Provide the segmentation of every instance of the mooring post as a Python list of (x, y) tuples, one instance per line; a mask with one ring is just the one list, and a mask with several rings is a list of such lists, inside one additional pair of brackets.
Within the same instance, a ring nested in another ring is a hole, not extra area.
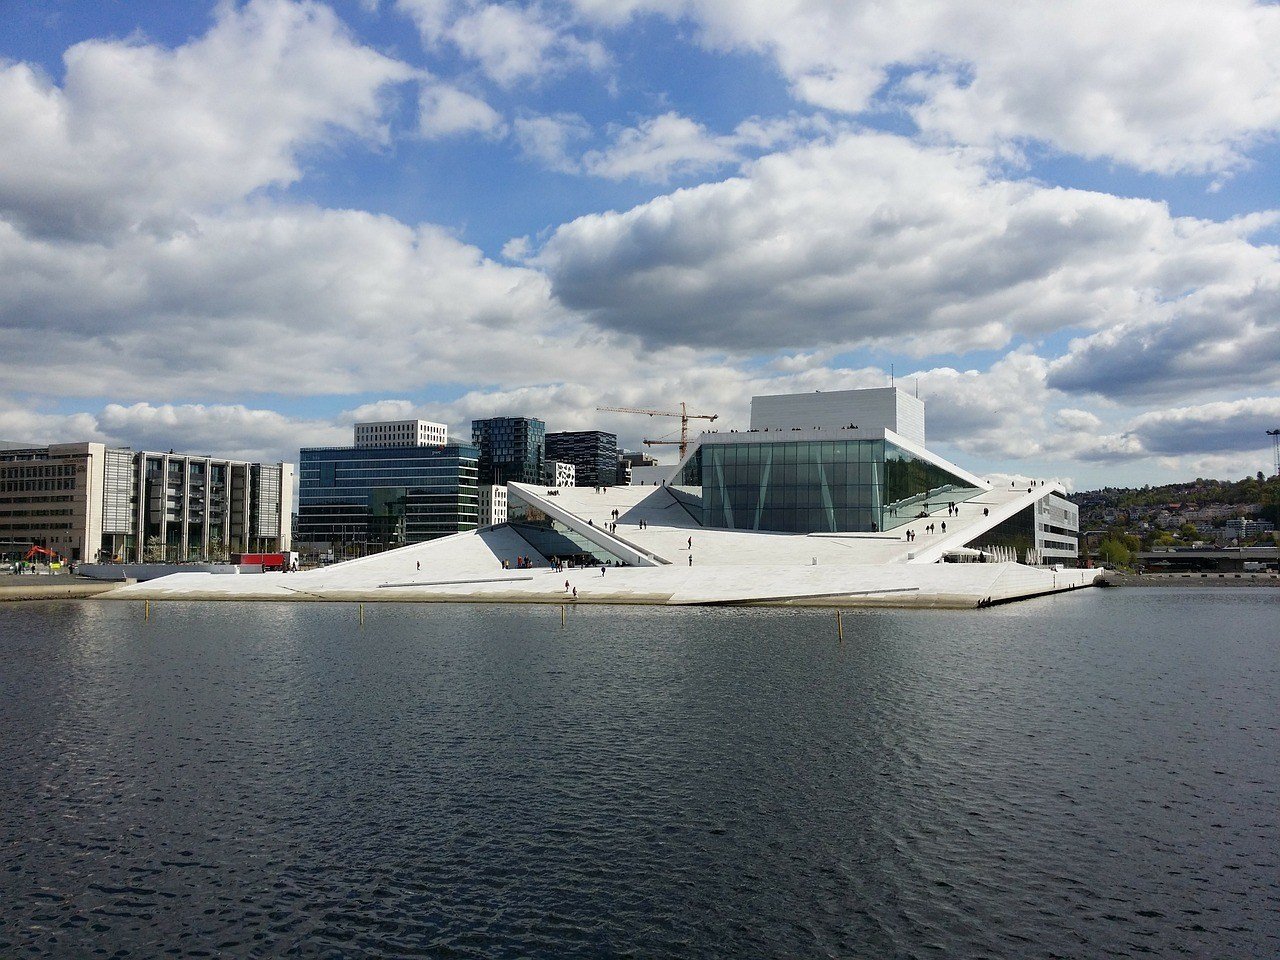
[(144, 600), (144, 621), (149, 621), (150, 603), (149, 599)]
[(842, 614), (841, 610), (837, 609), (837, 626), (838, 638), (841, 643), (843, 641), (843, 637)]
[(365, 619), (364, 606), (362, 602), (358, 604), (359, 610), (359, 620), (360, 626), (364, 626)]
[(562, 604), (560, 608), (561, 618), (561, 623), (562, 631), (565, 627), (566, 623), (566, 612), (565, 605)]

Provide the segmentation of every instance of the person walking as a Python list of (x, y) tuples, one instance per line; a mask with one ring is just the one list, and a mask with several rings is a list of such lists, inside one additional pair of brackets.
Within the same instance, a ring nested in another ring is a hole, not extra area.
[(691, 552), (692, 546), (692, 540), (691, 536), (688, 540), (688, 548)]
[(693, 558), (691, 554), (690, 555), (688, 559), (688, 565), (691, 567), (693, 564)]
[(420, 572), (421, 568), (421, 564), (420, 561), (416, 563), (416, 570)]
[(568, 592), (569, 592), (571, 586), (569, 580), (566, 580), (564, 586), (566, 594)]
[(602, 564), (600, 568), (602, 579), (606, 574), (606, 566)]

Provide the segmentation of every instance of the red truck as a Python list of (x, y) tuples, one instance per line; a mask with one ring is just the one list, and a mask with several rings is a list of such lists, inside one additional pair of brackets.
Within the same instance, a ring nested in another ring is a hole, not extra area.
[(232, 563), (238, 566), (244, 565), (261, 566), (262, 572), (276, 572), (294, 569), (297, 565), (298, 556), (297, 552), (277, 552), (275, 553), (252, 553), (232, 554)]

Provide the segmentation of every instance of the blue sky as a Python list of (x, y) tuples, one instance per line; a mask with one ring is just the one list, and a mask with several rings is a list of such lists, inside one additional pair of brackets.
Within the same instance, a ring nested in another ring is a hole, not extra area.
[(0, 440), (85, 439), (293, 460), (298, 445), (344, 442), (353, 417), (420, 415), (465, 431), (471, 417), (510, 412), (543, 416), (551, 429), (602, 426), (635, 447), (649, 422), (593, 411), (596, 405), (665, 406), (682, 400), (742, 423), (751, 393), (879, 385), (892, 369), (927, 400), (931, 445), (981, 472), (1063, 477), (1079, 487), (1269, 470), (1266, 430), (1280, 424), (1280, 264), (1277, 260), (1280, 102), (1280, 7), (1241, 0), (962, 4), (943, 0), (550, 0), (537, 4), (480, 0), (282, 0), (173, 4), (34, 1), (5, 5), (0, 43)]

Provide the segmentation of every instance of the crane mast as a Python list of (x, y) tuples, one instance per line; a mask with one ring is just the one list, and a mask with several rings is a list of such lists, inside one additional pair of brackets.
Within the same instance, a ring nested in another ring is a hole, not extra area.
[(680, 441), (652, 440), (646, 438), (643, 442), (647, 446), (674, 444), (678, 443), (681, 460), (685, 456), (688, 446), (688, 424), (690, 420), (699, 419), (714, 421), (718, 419), (719, 414), (703, 414), (689, 413), (687, 409), (687, 403), (682, 401), (679, 412), (658, 410), (643, 408), (600, 406), (595, 409), (600, 411), (630, 413), (647, 415), (651, 417), (669, 417), (680, 418)]

